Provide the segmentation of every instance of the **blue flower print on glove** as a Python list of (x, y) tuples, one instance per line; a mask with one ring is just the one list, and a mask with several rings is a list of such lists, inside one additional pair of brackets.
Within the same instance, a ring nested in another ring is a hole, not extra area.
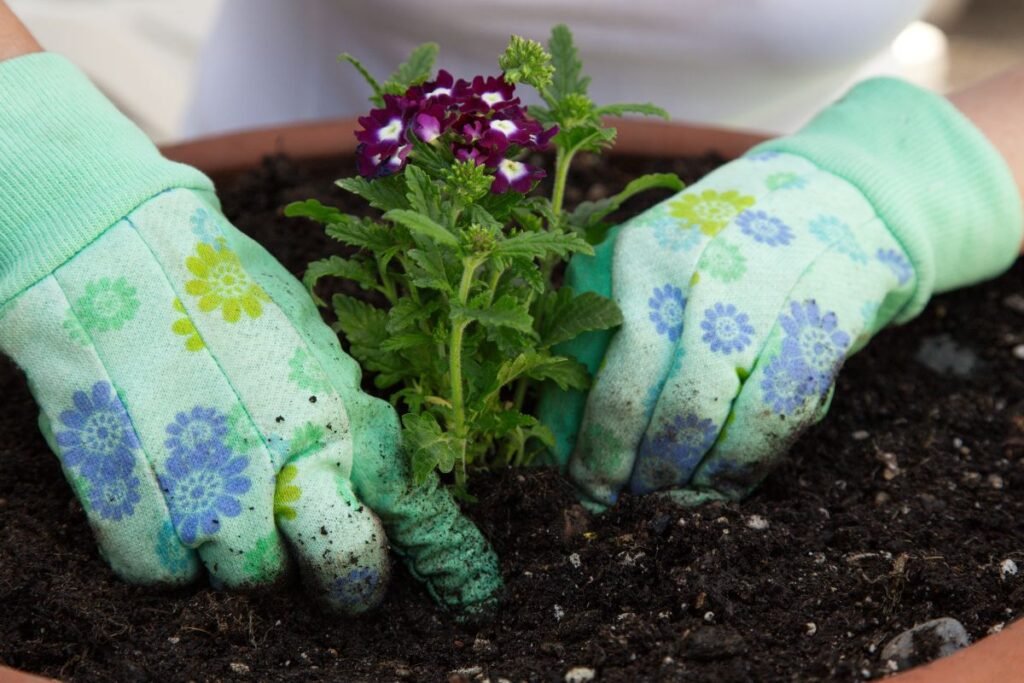
[(676, 485), (691, 472), (714, 443), (717, 431), (712, 421), (693, 414), (676, 416), (662, 427), (653, 439), (647, 440), (641, 444), (630, 487), (634, 494), (645, 494), (667, 486)]
[(664, 334), (673, 342), (678, 341), (682, 333), (683, 321), (683, 314), (686, 302), (681, 289), (670, 284), (666, 284), (661, 288), (654, 288), (652, 297), (647, 301), (650, 309), (649, 316), (659, 334)]
[(196, 407), (189, 413), (179, 413), (166, 430), (172, 436), (166, 442), (173, 455), (167, 460), (167, 471), (159, 478), (167, 498), (173, 523), (182, 541), (187, 544), (194, 544), (199, 534), (212, 535), (220, 529), (220, 516), (234, 517), (240, 514), (242, 508), (238, 498), (251, 488), (251, 480), (243, 474), (248, 465), (248, 457), (237, 454), (221, 440), (227, 432), (226, 423), (227, 417), (211, 408)]
[(713, 307), (707, 309), (701, 327), (704, 331), (702, 338), (708, 344), (713, 352), (719, 352), (727, 355), (735, 351), (741, 351), (749, 345), (755, 332), (753, 327), (749, 322), (749, 315), (741, 312), (732, 304), (716, 303)]

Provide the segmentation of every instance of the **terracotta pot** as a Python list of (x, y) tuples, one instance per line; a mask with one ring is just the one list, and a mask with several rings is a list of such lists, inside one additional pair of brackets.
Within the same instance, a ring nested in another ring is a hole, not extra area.
[[(166, 147), (162, 151), (168, 158), (195, 166), (219, 181), (258, 164), (264, 156), (279, 153), (306, 160), (324, 160), (352, 153), (356, 147), (352, 133), (356, 126), (354, 119), (341, 119), (326, 122), (256, 130), (196, 140)], [(1008, 683), (1024, 680), (1024, 619), (948, 657), (888, 679), (896, 683)], [(627, 120), (611, 120), (619, 130), (618, 141), (612, 153), (667, 157), (698, 155), (715, 151), (727, 158), (734, 158), (768, 137), (763, 134), (671, 123)], [(0, 683), (36, 683), (47, 680), (0, 666)]]

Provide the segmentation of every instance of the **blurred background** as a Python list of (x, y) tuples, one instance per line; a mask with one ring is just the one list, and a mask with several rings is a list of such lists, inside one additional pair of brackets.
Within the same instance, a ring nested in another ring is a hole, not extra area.
[[(9, 0), (9, 4), (48, 49), (61, 52), (86, 71), (98, 85), (159, 144), (180, 141), (185, 135), (184, 117), (195, 82), (199, 56), (221, 10), (223, 0)], [(1024, 0), (934, 0), (925, 18), (908, 26), (891, 44), (888, 50), (871, 64), (871, 72), (898, 74), (941, 93), (980, 80), (1024, 59)]]

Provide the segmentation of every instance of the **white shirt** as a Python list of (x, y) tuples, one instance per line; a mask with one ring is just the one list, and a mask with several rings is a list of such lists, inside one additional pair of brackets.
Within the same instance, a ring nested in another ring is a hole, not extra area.
[(903, 28), (925, 10), (926, 0), (547, 0), (228, 0), (201, 57), (196, 91), (184, 125), (187, 136), (366, 113), (369, 88), (349, 65), (335, 61), (341, 51), (355, 55), (382, 81), (418, 44), (432, 40), (442, 46), (438, 65), (461, 77), (498, 73), (497, 60), (512, 33), (546, 42), (551, 26), (565, 22), (573, 31), (587, 74), (592, 75), (591, 97), (600, 104), (627, 101), (657, 103), (679, 120), (776, 132), (790, 131), (835, 97), (861, 73), (863, 65), (884, 50)]

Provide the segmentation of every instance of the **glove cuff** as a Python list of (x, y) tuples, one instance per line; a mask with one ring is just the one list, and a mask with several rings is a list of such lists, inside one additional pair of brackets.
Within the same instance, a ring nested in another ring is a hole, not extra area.
[(861, 83), (792, 136), (770, 141), (755, 148), (752, 153), (771, 151), (796, 154), (854, 185), (864, 194), (906, 252), (917, 274), (917, 288), (912, 298), (896, 318), (900, 323), (914, 317), (924, 308), (931, 294), (969, 285), (998, 275), (1012, 265), (1020, 250), (1024, 222), (1021, 200), (1008, 165), (984, 135), (946, 99), (897, 79), (878, 78)]
[(35, 53), (0, 63), (0, 306), (60, 266), (109, 227), (148, 199), (165, 190), (178, 187), (211, 191), (212, 183), (194, 168), (165, 160), (143, 132), (118, 111), (73, 64), (53, 53)]

